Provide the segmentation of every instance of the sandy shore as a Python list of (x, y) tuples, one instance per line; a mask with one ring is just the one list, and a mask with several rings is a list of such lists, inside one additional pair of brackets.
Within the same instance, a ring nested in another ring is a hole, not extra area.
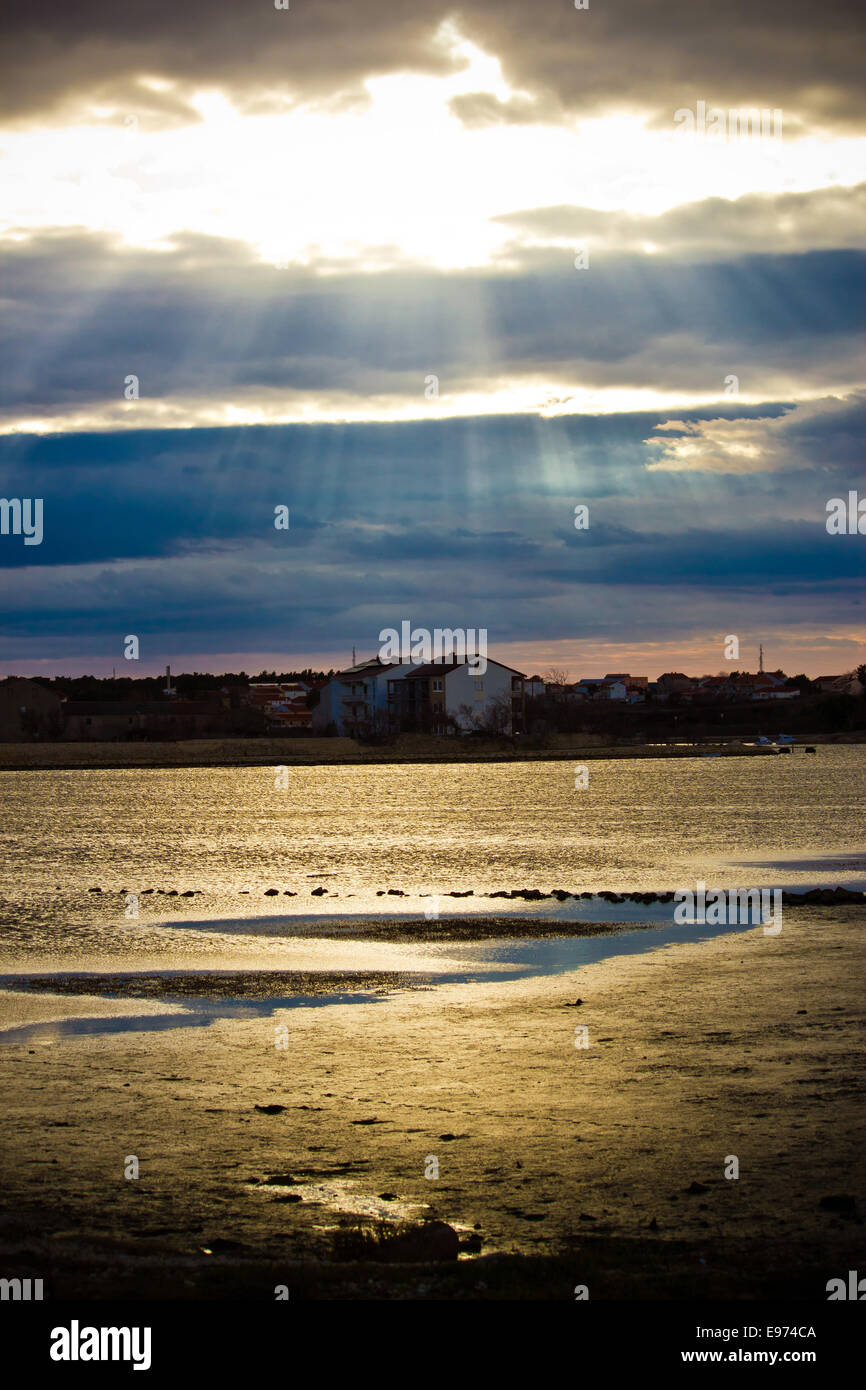
[[(587, 1284), (591, 1298), (794, 1297), (823, 1299), (827, 1280), (863, 1263), (861, 1214), (866, 1210), (862, 1163), (863, 909), (790, 909), (777, 939), (754, 931), (602, 962), (553, 977), (394, 994), (373, 1003), (301, 1008), (251, 1020), (216, 1021), (208, 1027), (0, 1046), (5, 1112), (0, 1257), (3, 1274), (44, 1276), (53, 1297), (272, 1297), (275, 1284), (287, 1284), (293, 1297), (572, 1298), (575, 1284)], [(353, 1227), (363, 1219), (374, 1228), (389, 1214), (417, 1224), (432, 1216), (457, 1228), (465, 1249), (459, 1261), (411, 1264), (334, 1258), (355, 1253)], [(123, 1178), (129, 1155), (139, 1159), (139, 1180)], [(737, 1181), (723, 1176), (733, 1154), (740, 1161)], [(575, 1047), (577, 1026), (588, 1029), (588, 1047)], [(286, 1026), (285, 1048), (275, 1046), (277, 1026)]]
[[(642, 744), (608, 745), (598, 735), (555, 736), (544, 748), (511, 744), (510, 740), (448, 739), (408, 735), (382, 746), (360, 744), (351, 738), (231, 738), (144, 742), (0, 743), (0, 771), (198, 767), (370, 765), (412, 763), (460, 763), (690, 757), (703, 753), (718, 756), (776, 756), (776, 749), (731, 742), (691, 744)], [(802, 753), (801, 744), (827, 740), (809, 737), (798, 740), (797, 753)]]

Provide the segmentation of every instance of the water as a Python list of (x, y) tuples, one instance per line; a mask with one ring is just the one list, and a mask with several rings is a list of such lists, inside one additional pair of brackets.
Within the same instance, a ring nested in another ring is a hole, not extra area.
[[(817, 757), (718, 759), (600, 760), (589, 763), (589, 788), (574, 789), (574, 762), (290, 768), (288, 790), (278, 790), (271, 768), (0, 772), (0, 860), (0, 963), (18, 968), (49, 958), (69, 969), (92, 960), (147, 958), (182, 967), (194, 955), (230, 959), (233, 945), (271, 962), (298, 930), (314, 935), (316, 916), (392, 914), (420, 921), (431, 902), (421, 896), (473, 889), (474, 899), (439, 898), (440, 914), (484, 910), (577, 916), (576, 904), (518, 906), (482, 900), (490, 890), (532, 887), (574, 891), (660, 891), (692, 886), (700, 877), (717, 886), (808, 887), (826, 883), (866, 887), (861, 813), (866, 791), (866, 746), (821, 746)], [(146, 888), (198, 892), (193, 898), (142, 895), (138, 919), (126, 918), (123, 890), (141, 894)], [(406, 900), (375, 895), (388, 887), (402, 889)]]
[[(646, 948), (700, 942), (728, 932), (750, 931), (753, 922), (721, 926), (671, 924), (669, 909), (666, 922), (649, 934), (644, 930), (609, 935), (518, 940), (466, 945), (452, 943), (431, 949), (425, 965), (411, 977), (413, 989), (453, 984), (475, 985), (558, 975), (612, 957), (639, 953)], [(218, 994), (213, 997), (177, 993), (177, 972), (166, 971), (161, 977), (164, 984), (163, 999), (171, 1004), (174, 1011), (87, 1015), (87, 994), (81, 996), (80, 1011), (64, 1018), (52, 1018), (22, 1025), (0, 1026), (0, 1043), (35, 1043), (52, 1044), (68, 1037), (98, 1034), (160, 1031), (189, 1027), (206, 1027), (219, 1019), (271, 1017), (278, 1023), (281, 1014), (296, 1008), (378, 1002), (385, 996), (380, 992), (335, 990), (321, 998), (305, 993), (259, 999)], [(0, 990), (12, 991), (6, 998), (13, 1004), (26, 1000), (19, 974), (0, 976)], [(112, 989), (110, 977), (95, 977), (91, 996), (110, 1000), (129, 999), (128, 995)], [(393, 989), (407, 988), (406, 972), (394, 975)]]

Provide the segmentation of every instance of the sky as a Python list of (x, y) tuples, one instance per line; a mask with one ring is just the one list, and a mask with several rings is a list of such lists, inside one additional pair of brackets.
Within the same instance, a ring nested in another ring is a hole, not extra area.
[[(568, 670), (569, 677), (756, 669), (760, 643), (767, 668), (816, 675), (847, 671), (864, 658), (863, 414), (862, 332), (866, 203), (866, 93), (861, 79), (862, 6), (846, 3), (603, 0), (473, 0), (460, 4), (341, 0), (149, 2), (145, 24), (104, 0), (51, 8), (10, 0), (0, 19), (0, 295), (0, 498), (42, 500), (42, 542), (26, 544), (10, 510), (0, 542), (0, 676), (325, 668), (374, 654), (386, 626), (486, 628), (489, 655), (523, 671)], [(829, 534), (827, 503), (855, 492), (852, 534)], [(139, 637), (139, 661), (124, 660), (127, 636)]]

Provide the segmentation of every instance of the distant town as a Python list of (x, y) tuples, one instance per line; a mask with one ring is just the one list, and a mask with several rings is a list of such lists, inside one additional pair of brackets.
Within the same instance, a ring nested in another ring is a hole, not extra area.
[(9, 677), (0, 683), (0, 742), (123, 742), (263, 736), (348, 737), (363, 741), (386, 741), (403, 734), (541, 740), (553, 733), (593, 733), (634, 740), (682, 735), (739, 737), (786, 727), (811, 733), (857, 731), (866, 728), (866, 668), (813, 678), (777, 671), (734, 671), (697, 677), (671, 671), (654, 680), (622, 671), (570, 679), (567, 670), (527, 675), (489, 657), (482, 675), (467, 659), (419, 664), (384, 662), (378, 655), (339, 671), (315, 671), (173, 675), (168, 667), (164, 677)]

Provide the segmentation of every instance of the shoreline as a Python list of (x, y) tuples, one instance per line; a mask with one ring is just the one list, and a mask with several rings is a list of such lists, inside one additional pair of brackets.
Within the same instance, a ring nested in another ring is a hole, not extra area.
[[(207, 1029), (78, 1039), (53, 1046), (10, 1045), (0, 1050), (0, 1072), (7, 1083), (7, 1207), (0, 1217), (0, 1260), (6, 1275), (45, 1277), (50, 1297), (272, 1298), (275, 1283), (288, 1283), (292, 1298), (561, 1298), (572, 1301), (575, 1283), (588, 1283), (591, 1298), (825, 1298), (825, 1281), (855, 1266), (866, 1196), (860, 1152), (865, 1082), (854, 1063), (866, 1013), (858, 978), (864, 956), (862, 907), (792, 911), (779, 937), (765, 937), (760, 929), (598, 962), (557, 976), (391, 996), (376, 1003), (294, 1011), (284, 1052), (275, 1047), (273, 1019), (219, 1021)], [(376, 1258), (389, 1211), (410, 1211), (412, 1230), (434, 1217), (456, 1230), (465, 1250), (459, 1260)], [(130, 1153), (140, 1157), (141, 1179), (125, 1182), (122, 1164)], [(739, 1180), (725, 1181), (724, 1165), (738, 1155)], [(365, 1253), (356, 1249), (361, 1226), (375, 1237)], [(438, 1160), (439, 1180), (424, 1180), (430, 1154)], [(586, 1049), (574, 1043), (576, 1023), (589, 1029)]]
[[(686, 743), (603, 745), (596, 742), (552, 748), (511, 748), (500, 745), (451, 748), (448, 740), (425, 740), (425, 746), (417, 751), (384, 746), (362, 748), (349, 739), (297, 739), (292, 738), (224, 739), (144, 743), (97, 742), (0, 744), (0, 772), (98, 770), (271, 767), (275, 765), (322, 767), (406, 765), (432, 763), (457, 764), (485, 764), (585, 760), (597, 760), (780, 756), (779, 747), (744, 744), (735, 739)], [(866, 742), (866, 737), (848, 734), (797, 736), (797, 742), (787, 746), (792, 756), (802, 756), (805, 746), (847, 746)], [(340, 744), (336, 747), (310, 748), (309, 744)]]

